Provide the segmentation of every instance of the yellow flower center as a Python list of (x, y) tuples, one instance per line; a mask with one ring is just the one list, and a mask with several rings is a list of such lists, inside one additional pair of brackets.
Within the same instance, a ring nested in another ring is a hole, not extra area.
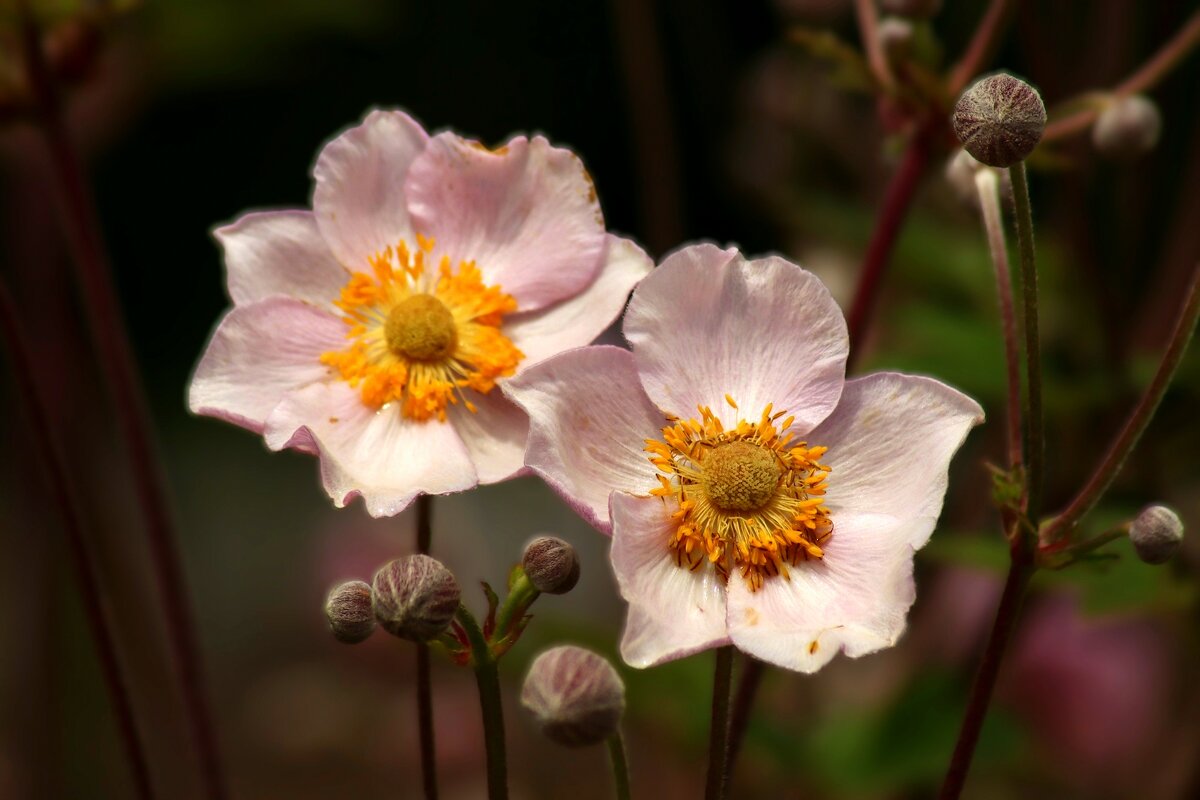
[(414, 420), (446, 419), (446, 408), (461, 401), (469, 411), (476, 411), (464, 391), (491, 392), (498, 378), (512, 375), (523, 355), (500, 330), (504, 316), (517, 310), (516, 300), (496, 286), (485, 285), (474, 261), (461, 261), (455, 271), (448, 256), (441, 259), (435, 274), (427, 273), (425, 260), (435, 244), (418, 233), (415, 252), (404, 241), (370, 258), (371, 273), (353, 272), (335, 305), (343, 311), (349, 343), (345, 349), (323, 353), (320, 361), (334, 369), (341, 378), (360, 391), (364, 404), (377, 409), (396, 401), (403, 415)]
[(662, 439), (646, 440), (646, 450), (659, 472), (659, 485), (650, 494), (678, 501), (673, 516), (677, 523), (667, 545), (679, 566), (693, 571), (710, 564), (724, 581), (738, 571), (753, 592), (761, 588), (765, 580), (781, 575), (789, 579), (788, 568), (808, 559), (823, 557), (822, 545), (832, 536), (833, 525), (823, 501), (830, 469), (819, 461), (828, 448), (792, 441), (792, 435), (784, 433), (795, 420), (767, 406), (757, 424), (741, 420), (728, 431), (708, 407), (699, 407), (700, 419), (674, 420), (662, 430)]

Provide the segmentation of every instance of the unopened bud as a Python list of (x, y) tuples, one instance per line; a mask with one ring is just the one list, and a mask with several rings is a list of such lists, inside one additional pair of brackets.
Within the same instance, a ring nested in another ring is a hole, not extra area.
[(575, 587), (580, 577), (580, 563), (575, 548), (560, 538), (546, 536), (534, 539), (526, 547), (522, 561), (523, 570), (534, 587), (540, 592), (550, 594), (565, 594)]
[(578, 747), (600, 743), (616, 733), (625, 707), (624, 684), (612, 665), (601, 656), (577, 646), (559, 646), (540, 654), (531, 665), (522, 689), (521, 702), (535, 717), (544, 734), (553, 741), (569, 747)]
[(914, 32), (913, 24), (907, 19), (900, 17), (885, 17), (879, 24), (877, 34), (882, 48), (889, 58), (894, 61), (899, 60), (906, 56), (912, 47)]
[(880, 0), (880, 7), (885, 14), (893, 14), (913, 18), (926, 18), (934, 16), (941, 8), (943, 0)]
[(378, 570), (373, 578), (374, 616), (389, 633), (404, 639), (421, 642), (435, 638), (449, 626), (459, 606), (461, 590), (453, 574), (440, 562), (426, 555), (418, 554), (391, 561)]
[(359, 580), (344, 583), (334, 588), (329, 594), (326, 600), (325, 609), (332, 633), (338, 641), (349, 644), (354, 644), (364, 641), (372, 634), (377, 625), (372, 606), (372, 588), (366, 583)]
[(1161, 134), (1162, 122), (1161, 115), (1155, 103), (1144, 95), (1134, 95), (1114, 99), (1100, 114), (1092, 130), (1093, 144), (1100, 153), (1110, 158), (1129, 159), (1139, 157), (1154, 148)]
[(1034, 150), (1044, 131), (1047, 117), (1045, 107), (1039, 94), (1032, 86), (1010, 75), (1001, 73), (980, 80), (962, 94), (957, 102), (951, 119), (955, 134), (968, 152), (982, 163), (996, 167), (1009, 167), (1023, 160)]
[(1184, 531), (1182, 522), (1175, 512), (1163, 505), (1153, 505), (1144, 509), (1133, 521), (1130, 528), (1129, 535), (1138, 556), (1145, 563), (1157, 565), (1167, 562), (1179, 549)]

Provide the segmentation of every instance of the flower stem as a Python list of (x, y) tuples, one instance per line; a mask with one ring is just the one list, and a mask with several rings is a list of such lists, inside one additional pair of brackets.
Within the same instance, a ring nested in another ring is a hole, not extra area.
[(466, 633), (471, 647), (482, 712), (486, 751), (488, 791), (489, 800), (506, 800), (508, 795), (504, 724), (497, 665), (491, 654), (490, 647), (473, 615), (465, 606), (460, 605), (456, 618)]
[(1013, 188), (1019, 253), (1021, 266), (1022, 301), (1025, 347), (1027, 409), (1025, 414), (1026, 480), (1025, 517), (1036, 530), (1040, 513), (1044, 467), (1044, 422), (1042, 400), (1042, 381), (1038, 305), (1038, 283), (1031, 207), (1026, 169), (1023, 160), (1009, 169)]
[(746, 734), (756, 695), (765, 674), (766, 667), (765, 663), (747, 655), (743, 662), (731, 712), (728, 754), (729, 769), (732, 774)]
[(728, 797), (729, 771), (729, 718), (732, 668), (734, 649), (730, 644), (717, 649), (714, 676), (710, 730), (710, 741), (708, 771), (705, 796), (707, 800), (724, 800)]
[(626, 753), (622, 736), (619, 730), (607, 739), (607, 747), (612, 769), (614, 785), (614, 795), (617, 800), (630, 800), (631, 794)]
[(962, 57), (952, 68), (947, 84), (947, 96), (955, 100), (966, 85), (979, 71), (991, 56), (998, 44), (1000, 36), (1011, 16), (1011, 12), (1015, 7), (1013, 0), (992, 0), (984, 16), (977, 27), (967, 48)]
[(895, 82), (887, 56), (884, 51), (878, 30), (879, 24), (876, 0), (855, 0), (855, 10), (860, 36), (870, 70), (882, 90), (886, 92), (891, 90)]
[(198, 637), (188, 597), (162, 470), (155, 453), (150, 423), (129, 341), (124, 331), (121, 312), (92, 202), (77, 155), (65, 127), (57, 90), (42, 50), (41, 33), (26, 3), (19, 4), (25, 66), (39, 114), (39, 128), (49, 149), (89, 328), (97, 352), (98, 363), (117, 414), (118, 426), (129, 449), (137, 497), (146, 521), (150, 553), (161, 605), (167, 619), (168, 640), (182, 690), (209, 797), (220, 800), (228, 795), (199, 655)]
[[(430, 653), (428, 643), (420, 642), (416, 648), (417, 682), (417, 702), (422, 780), (426, 800), (437, 800), (438, 794), (436, 767), (436, 756), (432, 699)], [(429, 554), (432, 531), (432, 496), (422, 494), (418, 496), (416, 503), (416, 533), (418, 553)]]
[(1049, 523), (1045, 539), (1052, 542), (1069, 533), (1074, 526), (1098, 501), (1114, 480), (1154, 415), (1179, 366), (1196, 327), (1200, 311), (1200, 263), (1194, 269), (1187, 297), (1156, 373), (1110, 448), (1085, 485), (1062, 513)]
[(514, 617), (518, 623), (534, 601), (541, 595), (522, 570), (520, 575), (510, 589), (507, 596), (499, 609), (496, 619), (495, 629), (492, 635), (494, 641), (498, 640), (508, 634), (514, 623)]
[(919, 182), (930, 156), (932, 128), (924, 127), (914, 134), (886, 191), (884, 201), (864, 257), (855, 294), (848, 316), (850, 351), (847, 365), (848, 369), (858, 358), (866, 330), (890, 255)]
[[(1147, 91), (1159, 82), (1179, 64), (1200, 41), (1200, 10), (1196, 10), (1173, 38), (1166, 43), (1143, 65), (1112, 91), (1115, 96), (1122, 97)], [(1087, 130), (1099, 114), (1099, 110), (1093, 107), (1048, 123), (1041, 141), (1046, 142), (1069, 137)]]
[(1034, 571), (1032, 556), (1032, 542), (1028, 536), (1018, 536), (1013, 543), (1012, 560), (993, 626), (973, 684), (955, 748), (939, 796), (943, 800), (955, 800), (960, 796), (968, 773), (998, 675), (1000, 665), (1015, 626), (1029, 580)]
[(1014, 309), (1012, 283), (1002, 218), (997, 171), (985, 167), (976, 174), (976, 182), (981, 208), (981, 213), (996, 277), (997, 291), (1005, 350), (1008, 395), (1006, 415), (1008, 462), (1011, 470), (1018, 467), (1023, 463), (1020, 397), (1020, 357)]
[(19, 321), (16, 303), (7, 286), (0, 280), (0, 332), (10, 354), (12, 369), (20, 395), (31, 423), (31, 433), (46, 476), (53, 506), (59, 513), (82, 597), (84, 611), (97, 650), (102, 674), (116, 717), (117, 725), (131, 769), (136, 795), (140, 800), (150, 800), (154, 797), (144, 742), (140, 731), (125, 669), (118, 654), (110, 601), (100, 582), (95, 556), (85, 535), (83, 519), (64, 461), (53, 435), (53, 426), (38, 383), (29, 346)]

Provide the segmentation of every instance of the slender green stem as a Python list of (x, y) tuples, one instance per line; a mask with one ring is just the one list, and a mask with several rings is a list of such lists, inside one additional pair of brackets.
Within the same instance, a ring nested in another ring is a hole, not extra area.
[(723, 800), (728, 797), (729, 770), (729, 719), (732, 669), (734, 649), (730, 644), (716, 650), (710, 729), (710, 741), (708, 771), (705, 796), (707, 800)]
[(132, 699), (128, 675), (119, 655), (111, 602), (101, 583), (96, 558), (85, 532), (85, 524), (66, 464), (53, 433), (53, 426), (42, 389), (38, 382), (28, 340), (19, 321), (16, 303), (5, 283), (0, 279), (0, 336), (9, 351), (17, 387), (31, 422), (30, 431), (47, 478), (47, 487), (53, 502), (49, 504), (60, 516), (83, 601), (83, 609), (97, 650), (102, 674), (116, 716), (117, 726), (131, 769), (136, 795), (143, 800), (154, 798), (145, 745)]
[(1073, 543), (1063, 540), (1056, 544), (1039, 548), (1037, 555), (1038, 559), (1038, 565), (1051, 569), (1061, 569), (1074, 563), (1082, 556), (1092, 552), (1116, 540), (1125, 538), (1129, 535), (1130, 523), (1127, 523), (1103, 532), (1089, 539)]
[(609, 737), (606, 742), (612, 769), (614, 785), (614, 795), (617, 800), (630, 800), (631, 794), (626, 753), (622, 736), (619, 730)]
[(460, 605), (457, 618), (467, 635), (471, 648), (479, 693), (483, 720), (487, 765), (488, 795), (490, 800), (506, 800), (508, 795), (505, 736), (501, 698), (497, 666), (491, 654), (490, 647), (473, 615), (465, 606)]
[(1035, 569), (1032, 558), (1033, 544), (1029, 537), (1021, 536), (1014, 541), (1010, 568), (993, 625), (975, 678), (954, 751), (939, 796), (940, 800), (956, 800), (962, 792), (997, 679), (1001, 662), (1014, 629), (1029, 581)]
[(994, 169), (984, 167), (975, 176), (983, 221), (995, 274), (1005, 352), (1008, 395), (1006, 414), (1007, 450), (1010, 469), (1015, 469), (1023, 463), (1020, 397), (1020, 357), (1011, 277), (1001, 211), (998, 174)]
[(1025, 514), (1031, 525), (1036, 529), (1041, 508), (1044, 474), (1044, 457), (1045, 449), (1038, 302), (1038, 281), (1031, 207), (1026, 169), (1023, 161), (1009, 169), (1013, 187), (1021, 271), (1023, 323), (1024, 327), (1027, 405), (1025, 419), (1026, 475), (1026, 493)]
[[(417, 689), (417, 707), (422, 783), (426, 800), (437, 800), (438, 794), (436, 767), (436, 742), (432, 701), (430, 652), (428, 643), (420, 642), (416, 647)], [(419, 495), (416, 501), (416, 536), (418, 553), (428, 554), (431, 546), (432, 526), (432, 497), (428, 495)]]
[(518, 619), (541, 594), (522, 571), (510, 589), (504, 602), (498, 610), (493, 640), (503, 637), (514, 623), (514, 618)]
[(1087, 482), (1064, 511), (1051, 521), (1047, 528), (1045, 537), (1047, 541), (1053, 542), (1068, 534), (1084, 515), (1095, 506), (1121, 469), (1154, 415), (1182, 360), (1200, 317), (1200, 264), (1194, 270), (1188, 293), (1169, 342), (1154, 377), (1108, 451)]

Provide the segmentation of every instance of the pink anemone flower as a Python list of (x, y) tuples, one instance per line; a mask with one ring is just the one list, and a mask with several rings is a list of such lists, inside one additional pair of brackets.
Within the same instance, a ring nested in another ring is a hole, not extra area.
[(912, 554), (928, 540), (940, 515), (951, 457), (983, 415), (977, 402), (931, 378), (883, 372), (845, 381), (848, 338), (842, 313), (817, 277), (778, 256), (748, 261), (737, 252), (705, 244), (687, 247), (670, 256), (634, 290), (623, 326), (632, 350), (601, 346), (579, 348), (544, 361), (506, 384), (505, 391), (531, 415), (526, 463), (598, 529), (613, 536), (611, 558), (621, 594), (630, 606), (621, 644), (622, 657), (633, 666), (646, 667), (730, 642), (752, 656), (794, 670), (813, 673), (840, 651), (857, 657), (895, 644), (915, 595)]
[(522, 470), (529, 420), (494, 387), (543, 358), (591, 342), (618, 316), (633, 285), (654, 265), (635, 244), (607, 233), (593, 185), (578, 156), (541, 138), (516, 137), (495, 151), (448, 131), (431, 136), (409, 116), (399, 111), (371, 111), (362, 122), (323, 146), (314, 169), (313, 209), (252, 212), (214, 232), (224, 251), (232, 307), (219, 323), (192, 379), (188, 402), (193, 412), (223, 419), (263, 435), (270, 450), (292, 448), (319, 455), (323, 486), (338, 507), (361, 495), (371, 516), (395, 515), (421, 493), (449, 493), (511, 478)]

